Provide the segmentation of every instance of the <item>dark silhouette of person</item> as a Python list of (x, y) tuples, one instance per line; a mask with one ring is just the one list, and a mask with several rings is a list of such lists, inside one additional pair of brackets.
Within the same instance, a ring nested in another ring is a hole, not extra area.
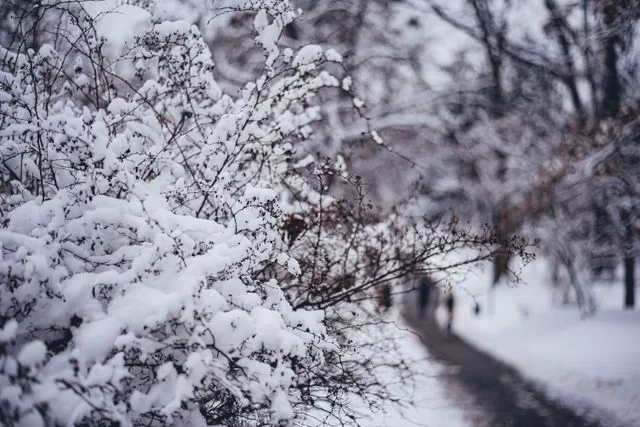
[(481, 308), (479, 303), (477, 301), (474, 306), (474, 307), (473, 311), (475, 316), (479, 316), (481, 312)]
[(452, 291), (449, 291), (446, 299), (445, 302), (446, 307), (447, 311), (447, 333), (451, 333), (453, 325), (454, 312), (455, 304), (455, 299)]
[(420, 279), (418, 291), (419, 295), (418, 296), (419, 314), (421, 318), (422, 318), (428, 306), (430, 297), (431, 289), (431, 283), (429, 279), (425, 277), (425, 278)]

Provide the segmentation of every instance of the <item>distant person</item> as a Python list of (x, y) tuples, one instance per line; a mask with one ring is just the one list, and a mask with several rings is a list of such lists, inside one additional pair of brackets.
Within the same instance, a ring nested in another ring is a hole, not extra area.
[(420, 279), (418, 293), (419, 316), (422, 318), (429, 304), (430, 297), (432, 284), (430, 280), (426, 276), (425, 278)]
[(455, 299), (452, 291), (450, 290), (446, 298), (445, 302), (447, 313), (447, 333), (451, 333), (452, 331), (454, 317)]
[(475, 316), (479, 316), (481, 312), (481, 308), (479, 303), (477, 302), (476, 301), (474, 307), (473, 311)]

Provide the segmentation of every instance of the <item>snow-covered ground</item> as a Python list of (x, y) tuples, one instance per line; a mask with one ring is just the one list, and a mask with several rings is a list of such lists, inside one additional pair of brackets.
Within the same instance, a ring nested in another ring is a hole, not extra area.
[[(488, 271), (471, 273), (457, 289), (456, 331), (479, 348), (516, 367), (526, 376), (544, 384), (549, 392), (568, 401), (588, 403), (616, 416), (626, 425), (640, 425), (640, 310), (622, 310), (623, 291), (621, 282), (599, 284), (593, 288), (599, 308), (593, 317), (582, 320), (576, 306), (561, 306), (553, 302), (549, 285), (549, 266), (543, 259), (526, 266), (522, 274), (524, 283), (517, 286), (500, 285), (496, 288), (492, 298), (494, 310), (489, 314), (487, 288), (489, 281)], [(473, 312), (474, 299), (470, 296), (475, 296), (481, 305), (481, 316), (475, 316)]]
[(415, 403), (414, 406), (403, 408), (390, 405), (360, 421), (364, 427), (396, 427), (429, 426), (466, 427), (471, 425), (465, 416), (459, 402), (455, 401), (453, 397), (445, 391), (442, 376), (445, 371), (445, 367), (430, 359), (426, 349), (416, 336), (403, 325), (401, 320), (397, 320), (398, 327), (397, 332), (400, 338), (399, 344), (403, 352), (416, 361), (413, 366), (415, 371), (419, 373), (419, 378), (416, 382), (415, 387), (410, 390), (400, 389), (400, 385), (390, 385), (396, 388), (395, 392), (399, 395), (411, 396)]
[[(388, 323), (381, 330), (376, 326), (362, 331), (362, 342), (374, 343), (383, 339), (387, 344), (371, 347), (363, 346), (358, 351), (360, 357), (373, 360), (374, 365), (383, 361), (392, 363), (403, 362), (407, 381), (402, 381), (397, 370), (379, 365), (376, 369), (376, 377), (393, 398), (401, 400), (401, 404), (393, 403), (385, 399), (375, 402), (379, 406), (371, 407), (357, 394), (346, 397), (345, 405), (356, 415), (358, 424), (364, 427), (474, 427), (463, 401), (446, 389), (445, 377), (451, 374), (450, 369), (432, 358), (418, 335), (407, 326), (396, 306), (386, 319)], [(301, 425), (324, 427), (351, 425), (352, 420), (345, 416), (336, 419), (323, 411), (313, 410), (301, 419)], [(388, 345), (392, 347), (387, 352), (383, 349)]]

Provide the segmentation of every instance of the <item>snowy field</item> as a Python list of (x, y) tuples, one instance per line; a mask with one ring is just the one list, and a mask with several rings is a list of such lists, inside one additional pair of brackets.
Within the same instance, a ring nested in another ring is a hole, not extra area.
[[(626, 425), (640, 425), (640, 310), (622, 310), (623, 291), (621, 282), (597, 284), (593, 289), (599, 308), (594, 317), (581, 319), (576, 306), (562, 306), (554, 302), (549, 285), (549, 268), (545, 261), (539, 260), (524, 268), (522, 276), (524, 283), (514, 287), (504, 285), (497, 287), (492, 299), (494, 308), (490, 314), (487, 309), (488, 297), (489, 270), (468, 275), (458, 289), (456, 329), (459, 334), (479, 348), (518, 368), (526, 376), (544, 384), (550, 393), (570, 402), (585, 402), (614, 415)], [(473, 313), (473, 299), (474, 295), (481, 304), (482, 314), (477, 318)]]

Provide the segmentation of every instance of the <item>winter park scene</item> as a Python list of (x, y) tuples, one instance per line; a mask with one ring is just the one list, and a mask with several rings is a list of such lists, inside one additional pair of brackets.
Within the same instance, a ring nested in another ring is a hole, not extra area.
[(0, 0), (0, 427), (257, 426), (466, 427), (640, 427), (640, 315), (637, 286), (640, 264), (640, 0)]

